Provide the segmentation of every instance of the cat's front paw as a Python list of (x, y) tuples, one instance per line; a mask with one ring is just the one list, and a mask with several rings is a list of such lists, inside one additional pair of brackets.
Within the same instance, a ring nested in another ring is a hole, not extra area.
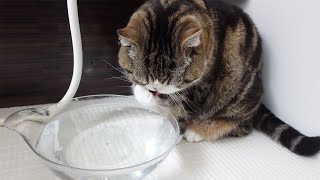
[(154, 105), (158, 104), (156, 102), (156, 98), (153, 94), (152, 92), (151, 92), (147, 89), (140, 85), (135, 85), (133, 89), (134, 95), (137, 101), (142, 104)]
[(205, 139), (200, 135), (200, 134), (196, 132), (191, 129), (187, 129), (184, 134), (184, 138), (189, 142), (199, 142), (203, 140)]

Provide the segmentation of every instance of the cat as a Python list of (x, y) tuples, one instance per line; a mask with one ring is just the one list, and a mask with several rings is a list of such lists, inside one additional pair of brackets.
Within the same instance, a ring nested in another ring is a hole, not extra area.
[(320, 150), (320, 137), (307, 137), (279, 119), (262, 104), (263, 90), (261, 75), (262, 63), (261, 59), (262, 47), (262, 40), (256, 27), (251, 18), (238, 7), (216, 0), (148, 0), (134, 12), (125, 28), (117, 30), (120, 44), (119, 55), (119, 64), (126, 74), (128, 80), (132, 82), (133, 94), (140, 103), (151, 105), (158, 105), (168, 108), (173, 115), (178, 119), (182, 129), (185, 128), (184, 137), (188, 142), (198, 142), (204, 140), (216, 140), (225, 136), (239, 137), (249, 134), (254, 128), (263, 132), (296, 154), (307, 156), (312, 156)]

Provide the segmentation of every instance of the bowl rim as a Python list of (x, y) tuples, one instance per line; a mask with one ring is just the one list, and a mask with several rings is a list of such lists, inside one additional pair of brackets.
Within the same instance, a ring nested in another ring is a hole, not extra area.
[[(166, 150), (166, 151), (159, 155), (158, 155), (151, 159), (142, 163), (125, 167), (110, 169), (91, 169), (75, 167), (62, 164), (53, 161), (49, 159), (48, 159), (37, 152), (29, 142), (27, 138), (18, 132), (23, 138), (26, 142), (32, 151), (39, 157), (47, 163), (50, 163), (47, 165), (53, 168), (56, 167), (55, 169), (59, 168), (66, 168), (73, 171), (74, 170), (78, 171), (91, 173), (92, 172), (102, 172), (100, 173), (107, 172), (114, 172), (114, 173), (123, 171), (126, 172), (131, 172), (143, 169), (139, 167), (141, 167), (145, 166), (149, 167), (150, 165), (148, 164), (154, 164), (165, 158), (172, 150), (177, 144), (179, 142), (180, 132), (180, 128), (177, 120), (169, 111), (162, 107), (157, 105), (152, 106), (157, 107), (167, 112), (172, 117), (173, 121), (177, 128), (177, 132), (178, 134), (176, 139), (172, 146)], [(97, 94), (95, 95), (90, 95), (75, 97), (71, 100), (73, 101), (75, 100), (88, 98), (95, 97), (119, 97), (135, 99), (133, 96), (122, 95), (104, 94)], [(48, 105), (48, 107), (54, 105), (55, 105), (60, 103), (54, 103), (56, 104), (52, 104)], [(40, 108), (46, 109), (47, 107), (37, 107)], [(14, 114), (18, 112), (21, 112), (17, 110)], [(61, 170), (65, 172), (65, 169)], [(22, 109), (25, 110), (27, 109)]]

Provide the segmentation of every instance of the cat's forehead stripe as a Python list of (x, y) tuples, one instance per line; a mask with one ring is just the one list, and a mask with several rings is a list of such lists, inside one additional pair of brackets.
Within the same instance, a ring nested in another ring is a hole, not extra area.
[[(193, 1), (189, 0), (177, 0), (173, 1), (162, 1), (162, 3), (159, 1), (154, 1), (149, 5), (151, 6), (149, 10), (153, 11), (153, 19), (151, 19), (150, 16), (147, 17), (154, 27), (152, 32), (150, 29), (149, 36), (150, 34), (149, 41), (149, 43), (151, 39), (153, 43), (158, 43), (154, 46), (157, 46), (165, 41), (165, 42), (170, 43), (172, 39), (172, 32), (174, 32), (174, 28), (180, 23), (179, 18), (187, 14), (191, 14), (200, 10), (200, 9), (197, 3)], [(163, 4), (167, 4), (167, 6), (165, 6), (161, 5)]]

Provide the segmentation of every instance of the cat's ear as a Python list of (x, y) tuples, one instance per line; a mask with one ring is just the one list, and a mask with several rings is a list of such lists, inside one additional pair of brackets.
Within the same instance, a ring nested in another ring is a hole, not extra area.
[(186, 30), (184, 34), (183, 35), (182, 40), (183, 38), (182, 42), (182, 46), (183, 48), (190, 47), (195, 47), (199, 46), (201, 42), (200, 38), (202, 31), (201, 29), (197, 28), (192, 28), (187, 30)]
[(120, 29), (117, 30), (117, 32), (120, 44), (122, 45), (120, 46), (128, 47), (133, 46), (137, 46), (137, 42), (133, 39), (135, 39), (135, 35), (133, 34), (133, 30), (128, 28), (127, 26), (126, 28)]

